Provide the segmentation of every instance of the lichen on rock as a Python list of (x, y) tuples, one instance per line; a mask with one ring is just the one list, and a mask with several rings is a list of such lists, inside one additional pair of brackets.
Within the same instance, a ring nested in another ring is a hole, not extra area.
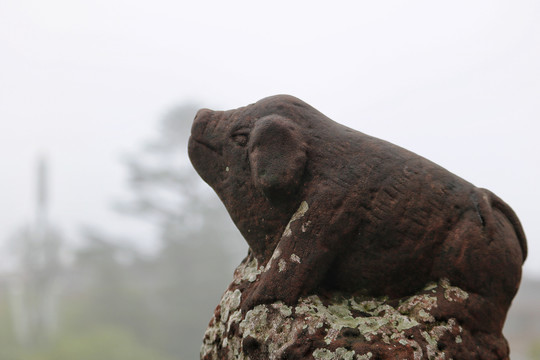
[[(396, 300), (390, 300), (385, 297), (378, 298), (340, 293), (302, 297), (295, 306), (289, 306), (281, 302), (257, 305), (245, 314), (240, 310), (244, 292), (259, 277), (263, 270), (252, 256), (248, 256), (235, 272), (234, 280), (224, 294), (206, 331), (200, 357), (205, 360), (302, 359), (329, 360), (337, 359), (354, 360), (383, 359), (457, 359), (462, 354), (470, 354), (478, 344), (456, 318), (440, 318), (436, 311), (443, 302), (465, 302), (469, 296), (467, 292), (451, 285), (447, 279), (442, 279), (437, 283), (430, 283), (412, 296)], [(498, 349), (486, 353), (496, 354)], [(477, 357), (487, 359), (498, 358), (494, 357)]]

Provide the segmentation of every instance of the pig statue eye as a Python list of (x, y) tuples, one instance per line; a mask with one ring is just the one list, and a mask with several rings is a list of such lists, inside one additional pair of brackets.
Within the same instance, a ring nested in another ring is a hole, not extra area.
[(232, 136), (233, 141), (237, 143), (238, 145), (242, 146), (246, 146), (248, 142), (248, 133), (246, 132), (235, 132)]

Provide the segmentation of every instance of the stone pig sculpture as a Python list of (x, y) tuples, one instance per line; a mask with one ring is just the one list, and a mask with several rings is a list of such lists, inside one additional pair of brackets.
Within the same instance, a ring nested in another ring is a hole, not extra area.
[(200, 110), (195, 118), (189, 143), (189, 156), (197, 172), (218, 194), (260, 265), (267, 266), (259, 280), (243, 293), (241, 307), (245, 311), (256, 305), (280, 300), (291, 305), (301, 296), (335, 290), (397, 299), (415, 292), (429, 282), (444, 278), (472, 294), (468, 301), (468, 309), (440, 309), (442, 316), (453, 316), (481, 331), (501, 331), (507, 311), (520, 283), (522, 264), (527, 255), (526, 239), (519, 221), (510, 207), (488, 190), (478, 188), (430, 161), (400, 147), (340, 125), (293, 96), (277, 95), (235, 110), (223, 111)]

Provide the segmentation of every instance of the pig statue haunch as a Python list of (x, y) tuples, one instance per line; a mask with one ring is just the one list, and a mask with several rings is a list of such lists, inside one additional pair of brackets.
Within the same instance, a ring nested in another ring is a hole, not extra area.
[(522, 264), (526, 257), (526, 239), (518, 219), (510, 207), (488, 190), (478, 188), (430, 161), (395, 145), (348, 128), (333, 121), (309, 105), (291, 96), (277, 95), (235, 110), (223, 111), (200, 110), (195, 118), (189, 143), (189, 156), (197, 172), (218, 194), (260, 265), (267, 266), (259, 280), (243, 292), (241, 308), (245, 311), (258, 304), (280, 301), (293, 305), (301, 296), (335, 290), (397, 299), (413, 293), (430, 281), (444, 279), (474, 295), (469, 300), (470, 314), (456, 309), (454, 316), (469, 317), (463, 321), (475, 322), (479, 330), (500, 331), (510, 304), (519, 286)]

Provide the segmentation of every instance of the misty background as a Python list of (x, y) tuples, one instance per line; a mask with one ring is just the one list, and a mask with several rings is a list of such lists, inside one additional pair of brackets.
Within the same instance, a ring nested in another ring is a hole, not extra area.
[(512, 359), (540, 359), (540, 226), (538, 219), (540, 164), (538, 139), (540, 112), (540, 3), (532, 0), (456, 2), (409, 1), (349, 2), (152, 1), (0, 0), (0, 265), (0, 360), (118, 360), (179, 360), (197, 358), (204, 330), (247, 247), (217, 198), (191, 168), (186, 149), (191, 122), (198, 108), (229, 109), (246, 105), (267, 96), (282, 93), (295, 95), (342, 124), (403, 146), (439, 164), (476, 185), (490, 189), (511, 205), (521, 219), (529, 242), (529, 257), (524, 267), (524, 282), (510, 313), (505, 332), (511, 347)]

